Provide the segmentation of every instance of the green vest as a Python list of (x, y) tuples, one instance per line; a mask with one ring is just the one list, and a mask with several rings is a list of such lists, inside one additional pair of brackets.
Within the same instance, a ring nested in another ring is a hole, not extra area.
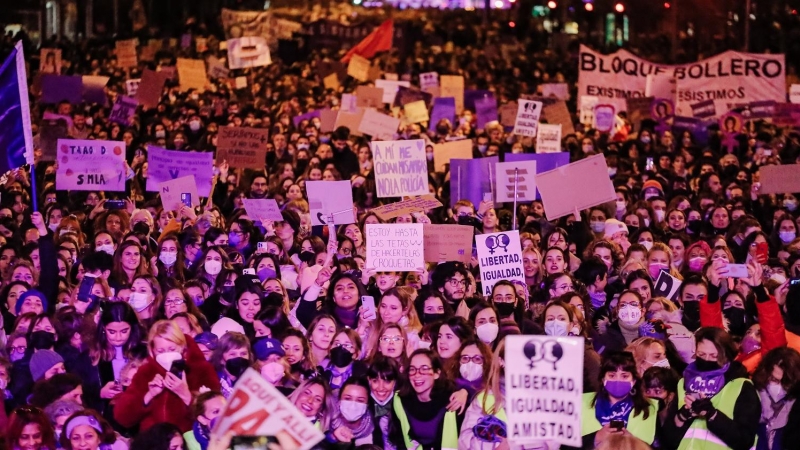
[(201, 450), (201, 447), (199, 443), (196, 439), (193, 433), (193, 430), (190, 430), (183, 434), (184, 441), (186, 445), (186, 450)]
[[(643, 412), (637, 415), (633, 412), (630, 414), (626, 428), (631, 434), (649, 445), (654, 442), (656, 429), (658, 408), (655, 400), (650, 399), (649, 415), (645, 421)], [(581, 429), (582, 437), (597, 432), (603, 427), (596, 418), (595, 409), (592, 405), (596, 393), (585, 393), (582, 397), (582, 412)]]
[[(442, 435), (441, 450), (457, 450), (459, 433), (455, 412), (449, 411), (444, 414), (444, 421)], [(393, 409), (401, 425), (401, 429), (405, 444), (405, 448), (411, 450), (416, 449), (419, 444), (413, 443), (409, 436), (410, 426), (409, 422), (398, 394), (396, 393), (393, 399)]]
[[(484, 405), (484, 395), (485, 391), (480, 391), (482, 392), (478, 393), (473, 401), (480, 405), (484, 413), (487, 414), (486, 411), (492, 409), (495, 403), (495, 396), (491, 393), (486, 395), (485, 408)], [(499, 408), (496, 412), (494, 416), (508, 425), (507, 417), (504, 408)]]
[[(695, 418), (686, 432), (677, 450), (722, 450), (731, 449), (726, 444), (708, 429), (706, 420), (699, 418)], [(712, 405), (721, 413), (725, 414), (728, 418), (733, 418), (734, 412), (735, 404), (741, 392), (742, 386), (746, 383), (752, 382), (745, 378), (738, 378), (728, 382), (711, 400)], [(681, 379), (678, 386), (678, 408), (683, 407), (686, 393), (684, 383), (684, 379)], [(756, 448), (757, 436), (751, 448), (752, 449)]]

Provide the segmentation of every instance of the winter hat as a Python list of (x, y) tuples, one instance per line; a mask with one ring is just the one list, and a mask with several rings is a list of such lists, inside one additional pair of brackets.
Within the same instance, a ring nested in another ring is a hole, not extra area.
[(257, 340), (253, 346), (254, 353), (257, 359), (264, 362), (270, 355), (277, 354), (282, 357), (285, 356), (285, 352), (282, 347), (282, 343), (278, 340), (273, 338), (262, 338)]
[(45, 295), (39, 291), (35, 289), (30, 289), (19, 296), (15, 305), (15, 311), (17, 315), (19, 314), (22, 306), (25, 300), (29, 297), (33, 296), (37, 297), (41, 300), (44, 312), (48, 310), (48, 303)]
[(244, 334), (244, 330), (243, 326), (232, 319), (227, 317), (223, 317), (212, 326), (211, 332), (219, 338), (220, 338), (229, 332), (236, 332)]
[(218, 336), (210, 332), (204, 332), (199, 334), (194, 338), (195, 342), (199, 345), (204, 345), (207, 349), (211, 350), (215, 350), (218, 344), (218, 340), (219, 340)]
[(49, 350), (40, 350), (32, 355), (29, 365), (31, 375), (34, 381), (37, 381), (44, 377), (45, 373), (54, 366), (59, 363), (63, 363), (64, 361), (62, 357), (56, 352)]
[(623, 231), (627, 233), (628, 229), (626, 224), (618, 220), (614, 219), (608, 219), (605, 222), (604, 238), (608, 239), (612, 238), (616, 233)]
[(664, 195), (663, 187), (660, 182), (656, 180), (653, 179), (646, 181), (643, 185), (641, 190), (643, 198), (649, 189), (657, 189), (659, 197)]

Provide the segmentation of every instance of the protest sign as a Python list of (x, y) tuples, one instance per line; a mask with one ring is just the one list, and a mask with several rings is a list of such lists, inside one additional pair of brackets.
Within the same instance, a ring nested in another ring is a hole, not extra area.
[(709, 142), (708, 126), (710, 122), (705, 122), (701, 119), (694, 117), (685, 117), (677, 116), (673, 118), (672, 131), (674, 136), (681, 136), (684, 131), (689, 131), (692, 136), (694, 144), (701, 147), (705, 147)]
[(41, 48), (40, 52), (39, 71), (40, 73), (53, 74), (60, 74), (61, 70), (61, 64), (62, 54), (61, 49), (47, 48)]
[(379, 272), (386, 271), (395, 271), (400, 272), (419, 271), (425, 268), (424, 253), (423, 224), (365, 224), (366, 262), (366, 269), (374, 269)]
[(373, 141), (369, 144), (373, 155), (373, 168), (378, 198), (421, 195), (428, 194), (427, 165), (425, 147), (425, 141), (421, 139), (415, 140), (391, 141)]
[(404, 215), (408, 215), (417, 212), (424, 212), (436, 208), (441, 207), (442, 203), (437, 200), (433, 194), (429, 194), (411, 198), (397, 202), (391, 203), (374, 208), (369, 211), (376, 214), (382, 219), (386, 221)]
[(790, 102), (794, 104), (800, 104), (800, 84), (792, 84), (790, 87), (789, 94)]
[(498, 110), (498, 113), (501, 125), (508, 131), (512, 130), (514, 126), (518, 109), (518, 104), (515, 102), (511, 102), (502, 105)]
[(493, 286), (500, 280), (517, 281), (525, 283), (521, 253), (521, 244), (518, 230), (476, 235), (475, 241), (481, 277), (481, 294), (487, 297), (491, 296)]
[(347, 75), (348, 75), (359, 81), (366, 82), (369, 78), (369, 74), (371, 65), (369, 60), (359, 55), (356, 54), (351, 57), (347, 69)]
[(326, 89), (338, 90), (340, 86), (340, 81), (336, 73), (332, 73), (323, 78), (323, 84)]
[(497, 101), (492, 95), (475, 100), (475, 108), (477, 119), (477, 129), (484, 129), (491, 122), (496, 122), (498, 118)]
[(115, 46), (115, 51), (117, 59), (117, 65), (122, 68), (132, 68), (138, 66), (137, 55), (137, 51), (138, 39), (129, 39), (127, 40), (116, 41)]
[(594, 128), (603, 133), (609, 133), (614, 129), (616, 114), (614, 106), (607, 104), (599, 104), (594, 106)]
[(141, 81), (139, 85), (136, 97), (137, 101), (146, 108), (154, 108), (158, 103), (160, 99), (166, 79), (165, 74), (147, 69), (145, 69), (142, 74)]
[(216, 160), (219, 162), (226, 160), (231, 167), (238, 168), (249, 168), (263, 170), (266, 163), (266, 154), (267, 150), (266, 146), (269, 140), (269, 130), (260, 128), (251, 128), (241, 127), (223, 126), (219, 128), (218, 135)]
[(536, 169), (536, 161), (527, 161), (525, 162), (510, 162), (498, 163), (495, 168), (495, 179), (496, 183), (495, 192), (495, 201), (499, 203), (508, 202), (513, 202), (515, 191), (518, 201), (532, 201), (536, 199), (536, 185), (535, 181)]
[(129, 97), (135, 98), (137, 95), (140, 83), (141, 83), (141, 79), (131, 79), (125, 81), (126, 89), (126, 95)]
[(162, 204), (164, 209), (170, 211), (178, 211), (183, 205), (184, 196), (188, 196), (191, 202), (192, 207), (200, 206), (199, 196), (197, 192), (197, 186), (193, 175), (189, 175), (160, 183), (158, 192), (161, 198)]
[(424, 224), (423, 230), (424, 236), (424, 256), (426, 262), (440, 263), (447, 261), (459, 261), (466, 264), (469, 264), (472, 254), (472, 243), (475, 229), (473, 226), (449, 224)]
[(213, 433), (222, 437), (230, 431), (239, 436), (274, 436), (282, 448), (291, 448), (301, 450), (309, 450), (324, 439), (324, 434), (295, 407), (290, 400), (262, 377), (256, 370), (249, 368), (237, 381), (229, 397), (224, 410), (218, 418)]
[(455, 125), (456, 111), (456, 106), (455, 99), (451, 97), (445, 97), (443, 98), (437, 98), (433, 100), (433, 107), (430, 116), (431, 127), (435, 127), (439, 122), (440, 120), (445, 119), (449, 120), (451, 125)]
[(356, 94), (351, 94), (343, 93), (340, 104), (340, 110), (345, 112), (354, 113), (358, 112), (360, 109), (357, 105), (358, 100)]
[(475, 159), (454, 159), (450, 160), (450, 170), (451, 188), (450, 205), (452, 208), (459, 199), (464, 199), (472, 201), (474, 205), (478, 205), (484, 198), (487, 193), (493, 192), (494, 186), (494, 165), (499, 162), (499, 157), (493, 156)]
[[(105, 91), (105, 88), (110, 78), (105, 76), (97, 76), (85, 75), (81, 77), (83, 86), (82, 97), (85, 102), (92, 103), (97, 103), (105, 107), (108, 103), (108, 98)], [(132, 82), (137, 80), (128, 80)]]
[[(546, 215), (548, 220), (553, 220), (605, 202), (615, 201), (616, 197), (613, 185), (609, 177), (605, 157), (601, 154), (589, 157), (545, 173), (539, 173), (536, 178), (537, 187), (542, 199)], [(568, 186), (580, 186), (580, 189), (567, 189)]]
[(580, 123), (586, 126), (591, 126), (594, 122), (594, 110), (595, 106), (599, 103), (599, 97), (593, 96), (580, 96), (579, 111), (579, 119)]
[(366, 110), (362, 108), (356, 108), (354, 112), (348, 112), (342, 109), (339, 110), (335, 121), (334, 129), (338, 128), (341, 126), (347, 127), (353, 136), (362, 136), (362, 132), (358, 129), (361, 126), (362, 120)]
[(800, 165), (796, 164), (786, 164), (784, 165), (764, 165), (759, 170), (761, 187), (758, 193), (763, 195), (770, 194), (789, 193), (800, 192)]
[(456, 113), (459, 114), (464, 110), (464, 80), (463, 76), (442, 75), (440, 78), (439, 97), (454, 97)]
[(569, 92), (569, 88), (567, 83), (547, 83), (542, 85), (542, 97), (555, 97), (561, 100), (569, 100), (570, 97)]
[(536, 153), (554, 153), (562, 151), (561, 140), (562, 128), (562, 124), (547, 124), (543, 123), (539, 125), (536, 143)]
[(651, 107), (652, 103), (656, 99), (648, 97), (630, 98), (626, 100), (626, 109), (628, 117), (632, 124), (634, 130), (639, 131), (641, 128), (641, 121), (650, 119)]
[(193, 175), (196, 183), (198, 195), (202, 197), (208, 197), (210, 193), (214, 171), (213, 162), (214, 153), (206, 152), (193, 152), (168, 150), (154, 146), (148, 146), (148, 174), (146, 192), (158, 192), (161, 183), (189, 175)]
[(55, 161), (57, 157), (58, 140), (67, 138), (69, 125), (67, 121), (63, 119), (43, 119), (40, 123), (38, 136), (39, 140), (39, 144), (42, 154), (40, 158), (43, 161)]
[(532, 137), (536, 135), (543, 104), (541, 102), (519, 99), (518, 102), (518, 108), (513, 133), (519, 135)]
[(728, 51), (704, 60), (682, 65), (666, 65), (653, 63), (636, 56), (626, 50), (620, 50), (607, 56), (582, 45), (580, 49), (578, 91), (579, 97), (584, 95), (603, 97), (603, 103), (610, 103), (620, 111), (626, 107), (626, 98), (645, 97), (647, 75), (663, 75), (677, 80), (676, 115), (691, 116), (691, 104), (710, 99), (715, 100), (716, 112), (727, 112), (732, 104), (764, 100), (785, 101), (786, 91), (785, 54), (757, 54)]
[(775, 111), (773, 119), (773, 123), (777, 126), (794, 127), (800, 125), (800, 104), (786, 103), (777, 103), (775, 106)]
[(275, 199), (248, 199), (246, 198), (242, 200), (248, 216), (255, 221), (283, 221), (281, 210)]
[(578, 337), (565, 337), (516, 335), (506, 337), (505, 360), (513, 363), (505, 365), (507, 437), (513, 448), (524, 448), (525, 443), (553, 442), (574, 447), (582, 447), (582, 424), (581, 420), (583, 389), (584, 338)]
[(670, 275), (668, 271), (662, 270), (659, 275), (653, 287), (653, 297), (663, 297), (677, 302), (678, 291), (682, 283), (682, 281)]
[(335, 110), (326, 109), (320, 111), (320, 127), (319, 131), (322, 133), (326, 133), (331, 132), (335, 129), (335, 126), (339, 112)]
[(473, 155), (473, 147), (472, 140), (468, 139), (462, 139), (460, 140), (452, 141), (434, 145), (434, 167), (436, 172), (445, 172), (445, 165), (449, 163), (451, 159), (472, 159)]
[(383, 99), (383, 89), (379, 87), (362, 86), (358, 86), (355, 91), (356, 99), (356, 107), (375, 108), (381, 108)]
[(404, 105), (404, 110), (405, 118), (408, 123), (420, 123), (429, 121), (429, 117), (427, 108), (425, 103), (422, 99), (417, 101), (411, 102)]
[(232, 38), (228, 40), (228, 67), (231, 69), (239, 69), (266, 66), (272, 63), (269, 47), (266, 39), (262, 37), (252, 36), (250, 37)]
[(426, 92), (431, 92), (432, 89), (438, 91), (439, 85), (439, 76), (437, 72), (427, 72), (425, 73), (420, 73), (419, 77), (420, 89)]
[(349, 180), (344, 180), (340, 181), (306, 181), (306, 187), (311, 217), (312, 225), (326, 225), (328, 220), (328, 216), (334, 214), (334, 223), (338, 225), (345, 224), (355, 223), (355, 219), (353, 209), (352, 187)]
[(214, 79), (225, 79), (229, 77), (230, 73), (229, 69), (225, 67), (225, 63), (224, 60), (219, 59), (212, 57), (207, 58), (208, 67), (207, 74), (209, 78)]
[(370, 136), (374, 139), (392, 139), (399, 127), (400, 123), (400, 119), (383, 114), (372, 109), (368, 109), (363, 111), (363, 116), (357, 128), (359, 132)]
[(239, 76), (239, 77), (234, 78), (234, 89), (245, 89), (247, 86), (247, 77), (243, 76)]
[(430, 104), (433, 98), (433, 97), (430, 93), (403, 86), (399, 86), (392, 106), (403, 106), (411, 102), (422, 101), (426, 106)]
[(136, 109), (138, 105), (137, 101), (133, 98), (125, 96), (119, 95), (113, 107), (109, 116), (109, 121), (115, 123), (126, 126), (132, 126)]
[(195, 89), (200, 91), (204, 91), (208, 81), (206, 73), (205, 64), (204, 60), (179, 58), (177, 60), (177, 71), (180, 84), (180, 90), (185, 91), (191, 89)]
[(41, 88), (42, 94), (41, 99), (41, 103), (48, 104), (56, 104), (64, 100), (69, 102), (74, 105), (81, 103), (83, 94), (83, 82), (81, 76), (54, 75), (46, 74), (41, 77)]
[(60, 139), (57, 144), (58, 148), (56, 180), (56, 188), (60, 190), (83, 191), (104, 191), (125, 192), (126, 170), (125, 160), (126, 152), (126, 144), (120, 141), (74, 140)]
[(383, 94), (382, 103), (393, 104), (398, 88), (402, 86), (408, 88), (410, 87), (410, 82), (406, 81), (392, 80), (383, 79), (375, 80), (375, 86), (383, 90)]
[(565, 101), (559, 100), (560, 101), (550, 104), (544, 104), (542, 112), (542, 116), (548, 123), (561, 125), (563, 135), (569, 135), (575, 133), (572, 117), (568, 109)]
[(691, 110), (694, 117), (704, 118), (716, 116), (716, 111), (715, 104), (713, 100), (706, 100), (701, 102), (690, 105)]

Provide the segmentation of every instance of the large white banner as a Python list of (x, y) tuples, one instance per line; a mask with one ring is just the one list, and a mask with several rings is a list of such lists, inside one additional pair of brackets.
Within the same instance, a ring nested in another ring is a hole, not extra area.
[(785, 54), (757, 54), (728, 51), (704, 60), (684, 65), (667, 65), (653, 63), (638, 57), (623, 49), (609, 55), (604, 55), (582, 45), (580, 50), (578, 96), (599, 96), (600, 102), (614, 105), (617, 111), (624, 111), (626, 107), (626, 98), (645, 97), (648, 75), (665, 75), (677, 81), (676, 115), (691, 117), (693, 113), (689, 105), (713, 99), (718, 114), (723, 114), (736, 105), (757, 101), (770, 100), (782, 103), (786, 101), (785, 68)]

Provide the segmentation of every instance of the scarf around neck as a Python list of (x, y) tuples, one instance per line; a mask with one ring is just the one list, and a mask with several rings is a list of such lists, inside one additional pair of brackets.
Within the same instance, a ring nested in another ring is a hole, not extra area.
[(696, 365), (693, 361), (692, 363), (688, 365), (684, 371), (684, 378), (685, 388), (687, 393), (696, 393), (703, 394), (708, 397), (714, 396), (722, 389), (725, 384), (725, 374), (729, 368), (730, 364), (729, 362), (719, 369), (703, 372), (697, 370)]
[(596, 398), (595, 407), (595, 415), (600, 424), (604, 426), (611, 422), (613, 420), (623, 420), (627, 425), (630, 414), (633, 408), (633, 402), (632, 397), (629, 395), (622, 400), (613, 405), (611, 403), (609, 399), (599, 396)]

